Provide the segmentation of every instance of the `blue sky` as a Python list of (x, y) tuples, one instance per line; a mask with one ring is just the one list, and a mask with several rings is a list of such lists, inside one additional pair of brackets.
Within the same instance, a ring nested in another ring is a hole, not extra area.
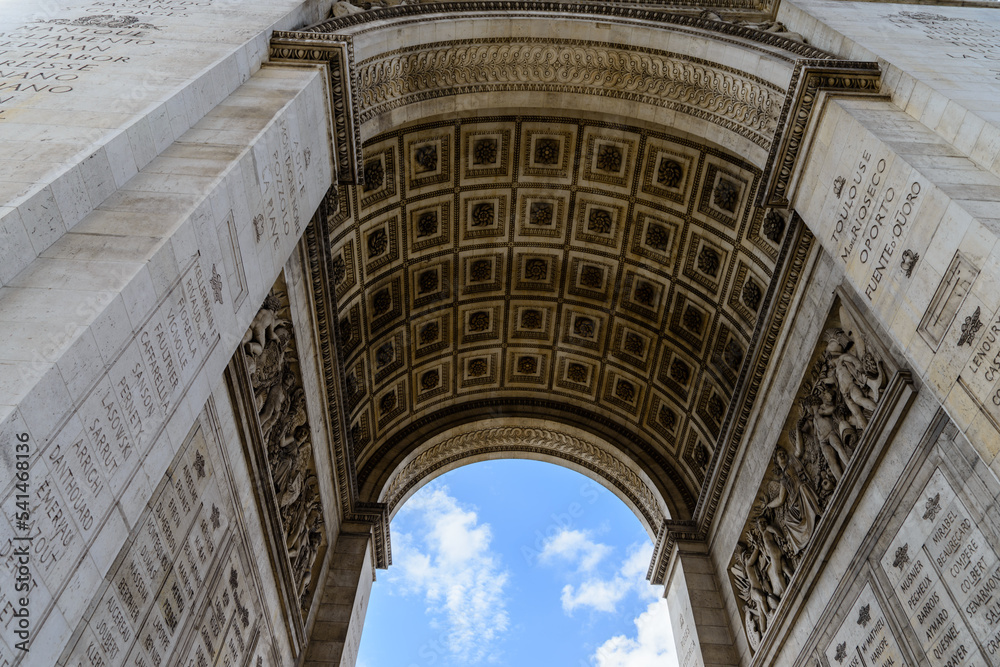
[(644, 579), (653, 546), (634, 514), (613, 494), (582, 475), (554, 465), (522, 460), (479, 462), (448, 473), (429, 483), (405, 503), (391, 523), (393, 566), (387, 571), (378, 571), (362, 635), (358, 667), (471, 667), (476, 665), (522, 667), (671, 667), (677, 664), (662, 587), (650, 587)]

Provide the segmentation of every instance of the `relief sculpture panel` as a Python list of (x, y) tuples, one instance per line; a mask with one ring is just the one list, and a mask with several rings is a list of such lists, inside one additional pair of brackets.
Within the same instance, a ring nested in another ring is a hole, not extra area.
[(776, 616), (785, 595), (873, 417), (893, 370), (887, 353), (880, 348), (873, 335), (858, 326), (859, 319), (838, 298), (827, 320), (810, 365), (774, 450), (730, 564), (731, 581), (740, 603), (744, 627), (751, 648), (756, 652)]
[(230, 385), (241, 409), (248, 462), (253, 472), (258, 505), (268, 527), (272, 562), (279, 580), (292, 637), (300, 637), (314, 597), (315, 585), (327, 546), (324, 514), (317, 481), (312, 431), (306, 409), (306, 391), (303, 384), (284, 276), (279, 276), (244, 336), (230, 368)]

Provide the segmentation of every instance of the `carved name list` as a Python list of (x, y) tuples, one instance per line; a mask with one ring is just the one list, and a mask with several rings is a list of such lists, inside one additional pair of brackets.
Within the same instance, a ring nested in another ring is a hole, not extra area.
[[(30, 465), (35, 483), (32, 500), (36, 507), (29, 526), (33, 572), (32, 590), (42, 591), (33, 599), (45, 601), (41, 607), (33, 610), (40, 625), (44, 623), (85, 553), (92, 547), (114, 511), (115, 502), (132, 481), (175, 408), (219, 339), (203, 269), (195, 256), (129, 342), (113, 357), (106, 372), (82, 401), (78, 410), (39, 452)], [(5, 575), (15, 569), (13, 533), (16, 488), (6, 479), (1, 503), (6, 520), (0, 522), (0, 572)], [(11, 620), (0, 614), (0, 626), (6, 631)], [(0, 597), (0, 609), (8, 601)]]
[(248, 577), (248, 556), (233, 538), (234, 526), (231, 504), (222, 497), (219, 478), (210, 461), (208, 445), (201, 425), (197, 423), (189, 441), (176, 457), (138, 521), (134, 537), (121, 549), (91, 610), (78, 625), (77, 639), (66, 651), (68, 665), (94, 665), (144, 667), (242, 664), (254, 648), (261, 619), (259, 593)]
[(977, 520), (961, 500), (940, 471), (936, 471), (914, 504), (881, 560), (881, 564), (930, 664), (936, 667), (982, 664), (1000, 665), (1000, 558), (976, 524)]
[(825, 652), (830, 664), (846, 667), (898, 667), (906, 664), (902, 656), (898, 640), (892, 631), (883, 608), (869, 583), (864, 588), (847, 615)]
[(864, 149), (859, 155), (852, 173), (842, 188), (831, 235), (836, 249), (834, 254), (845, 264), (856, 263), (851, 268), (852, 273), (859, 272), (859, 283), (869, 301), (873, 300), (883, 278), (888, 270), (896, 265), (895, 255), (912, 219), (918, 202), (925, 186), (915, 179), (904, 183), (896, 174), (887, 173), (889, 152), (879, 157)]

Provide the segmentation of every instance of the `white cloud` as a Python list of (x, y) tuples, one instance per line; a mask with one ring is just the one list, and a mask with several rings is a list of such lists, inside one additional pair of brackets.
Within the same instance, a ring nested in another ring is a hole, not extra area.
[(622, 635), (614, 636), (598, 648), (593, 657), (597, 667), (676, 667), (678, 662), (674, 647), (674, 643), (667, 604), (664, 598), (650, 604), (645, 612), (634, 620), (637, 630), (637, 637), (633, 638)]
[(629, 583), (616, 576), (613, 580), (608, 581), (596, 579), (587, 580), (577, 588), (568, 584), (562, 590), (561, 600), (564, 611), (570, 614), (578, 607), (589, 607), (597, 611), (612, 612), (616, 611), (617, 604), (628, 592), (631, 587)]
[(579, 560), (579, 569), (583, 571), (592, 571), (612, 549), (608, 545), (593, 542), (584, 531), (563, 529), (558, 533), (545, 541), (542, 551), (539, 557), (540, 562), (547, 563), (559, 558), (570, 561)]
[(508, 577), (497, 556), (490, 550), (491, 530), (488, 524), (479, 525), (477, 512), (461, 508), (445, 487), (438, 487), (413, 495), (401, 509), (400, 515), (409, 514), (420, 526), (419, 531), (393, 535), (393, 566), (390, 570), (390, 577), (404, 593), (424, 595), (429, 612), (439, 617), (449, 652), (457, 659), (467, 664), (476, 663), (495, 653), (493, 646), (508, 628), (504, 590)]
[[(564, 611), (569, 614), (579, 607), (589, 607), (596, 611), (615, 612), (620, 601), (633, 591), (642, 598), (657, 599), (663, 594), (659, 587), (649, 586), (644, 577), (652, 554), (652, 544), (646, 543), (642, 545), (633, 545), (618, 571), (609, 579), (591, 577), (576, 586), (568, 584), (562, 590), (561, 600)], [(562, 542), (571, 546), (578, 542), (578, 538), (567, 538)], [(555, 542), (566, 533), (575, 533), (579, 531), (565, 531), (551, 541)], [(609, 551), (610, 547), (603, 545), (594, 545)], [(549, 547), (548, 543), (542, 555), (544, 557)], [(583, 555), (584, 561), (589, 555)]]
[(621, 575), (626, 579), (632, 582), (640, 597), (656, 600), (661, 598), (663, 593), (663, 587), (650, 585), (647, 580), (646, 576), (653, 553), (653, 546), (649, 541), (640, 545), (633, 545), (627, 558), (621, 568)]

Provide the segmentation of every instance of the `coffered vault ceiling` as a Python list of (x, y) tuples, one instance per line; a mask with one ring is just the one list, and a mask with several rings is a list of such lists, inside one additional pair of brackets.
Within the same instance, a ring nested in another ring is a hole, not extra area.
[(575, 413), (608, 424), (669, 475), (675, 501), (691, 506), (704, 479), (778, 256), (785, 222), (752, 206), (761, 171), (724, 151), (682, 138), (626, 125), (546, 117), (497, 116), (414, 125), (372, 138), (364, 147), (365, 186), (342, 188), (340, 210), (331, 223), (331, 266), (339, 314), (340, 354), (345, 376), (345, 408), (356, 455), (359, 486), (364, 487), (396, 441), (442, 418), (487, 401), (492, 415)]

